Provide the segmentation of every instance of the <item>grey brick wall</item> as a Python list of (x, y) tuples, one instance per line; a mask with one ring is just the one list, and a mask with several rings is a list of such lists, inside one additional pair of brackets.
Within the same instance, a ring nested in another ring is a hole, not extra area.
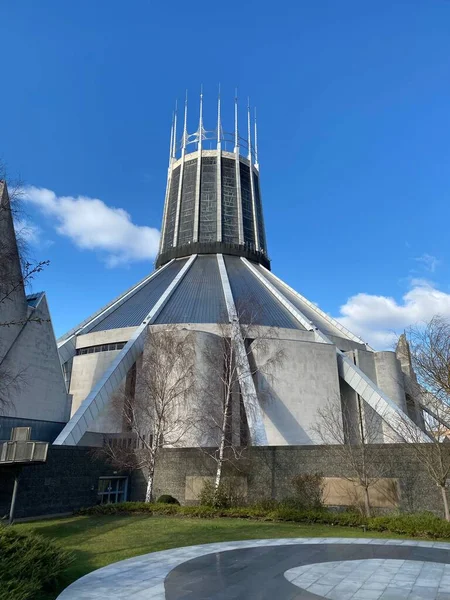
[[(92, 448), (80, 447), (50, 447), (47, 464), (25, 467), (22, 471), (16, 510), (16, 517), (47, 515), (72, 511), (83, 507), (96, 505), (98, 477), (118, 474), (113, 467), (93, 456)], [(339, 477), (350, 474), (337, 456), (331, 456), (329, 450), (319, 446), (282, 446), (278, 447), (253, 447), (245, 451), (244, 456), (234, 468), (230, 462), (225, 464), (224, 475), (246, 478), (249, 502), (265, 498), (281, 499), (292, 494), (291, 480), (296, 474), (321, 472), (325, 477)], [(384, 476), (399, 478), (401, 490), (401, 508), (410, 511), (430, 510), (441, 515), (441, 498), (439, 490), (416, 461), (410, 448), (400, 444), (379, 446), (373, 449), (381, 462), (390, 465)], [(206, 454), (195, 448), (184, 449), (164, 449), (160, 455), (157, 466), (155, 480), (155, 497), (167, 492), (185, 504), (186, 476), (210, 476), (214, 474), (215, 464)], [(14, 473), (10, 467), (0, 467), (0, 517), (8, 512), (11, 497)], [(129, 500), (143, 500), (145, 495), (145, 480), (141, 472), (137, 471), (130, 476)]]
[[(15, 516), (18, 518), (70, 512), (80, 508), (95, 505), (97, 501), (98, 477), (114, 475), (114, 469), (103, 461), (95, 458), (91, 448), (50, 446), (46, 464), (31, 466), (26, 466), (21, 469)], [(14, 477), (16, 467), (4, 466), (0, 468), (0, 517), (9, 513)]]
[[(246, 478), (248, 488), (248, 498), (250, 502), (265, 498), (274, 498), (280, 500), (292, 494), (291, 478), (300, 473), (320, 473), (326, 477), (352, 476), (337, 455), (332, 456), (329, 449), (318, 446), (280, 446), (278, 447), (257, 447), (249, 448), (237, 465), (237, 469), (227, 462), (223, 475)], [(399, 479), (401, 495), (400, 509), (415, 512), (427, 510), (442, 514), (440, 491), (430, 479), (421, 465), (417, 463), (411, 448), (400, 444), (374, 446), (375, 455), (385, 466), (384, 476)], [(155, 478), (155, 496), (165, 493), (175, 496), (181, 503), (185, 503), (185, 484), (187, 476), (204, 475), (214, 475), (215, 463), (200, 450), (192, 449), (165, 449), (160, 456)], [(145, 481), (140, 472), (132, 473), (131, 499), (142, 500), (145, 492)]]

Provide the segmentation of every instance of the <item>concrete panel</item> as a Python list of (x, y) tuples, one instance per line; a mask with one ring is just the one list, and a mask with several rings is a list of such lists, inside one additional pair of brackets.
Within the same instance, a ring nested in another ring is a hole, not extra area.
[[(24, 287), (21, 282), (22, 275), (15, 234), (6, 184), (0, 181), (0, 323), (8, 323), (21, 321), (26, 319), (28, 310)], [(0, 349), (0, 363), (23, 327), (19, 324), (1, 328)]]
[[(360, 403), (361, 409), (361, 417), (363, 420), (365, 435), (365, 443), (383, 443), (384, 439), (383, 433), (385, 425), (380, 415), (366, 402), (363, 399)], [(375, 362), (375, 353), (370, 351), (358, 350), (353, 354), (356, 365), (377, 385), (377, 376)], [(357, 390), (361, 397), (364, 392), (362, 389)], [(366, 386), (365, 392), (369, 392)]]
[[(325, 506), (364, 507), (364, 491), (361, 485), (356, 481), (345, 478), (333, 477), (325, 477), (324, 484), (323, 498)], [(395, 478), (381, 478), (369, 488), (369, 496), (371, 507), (376, 508), (392, 509), (398, 507), (400, 503), (400, 489), (399, 480)]]
[(403, 374), (400, 361), (397, 358), (395, 352), (389, 351), (377, 352), (374, 354), (376, 370), (376, 378), (379, 386), (391, 399), (401, 409), (406, 413), (406, 403), (403, 379)]
[[(407, 408), (405, 391), (404, 386), (404, 376), (400, 362), (396, 356), (395, 352), (389, 351), (377, 352), (374, 354), (377, 377), (378, 385), (407, 416)], [(385, 441), (394, 443), (403, 441), (401, 436), (397, 435), (387, 423), (383, 423), (383, 429)]]
[(89, 333), (77, 336), (76, 341), (76, 349), (108, 343), (114, 343), (128, 341), (132, 336), (137, 327), (128, 327), (126, 328), (113, 329), (102, 331)]
[(73, 397), (72, 404), (71, 416), (74, 414), (94, 386), (100, 379), (106, 370), (117, 356), (121, 350), (115, 350), (74, 356), (70, 388), (70, 393)]
[(55, 339), (46, 300), (44, 294), (32, 315), (43, 322), (29, 321), (22, 327), (19, 335), (10, 349), (2, 364), (2, 369), (18, 378), (18, 385), (10, 388), (11, 403), (2, 414), (6, 416), (47, 421), (66, 422), (69, 418), (70, 406), (59, 358)]
[[(317, 410), (340, 395), (335, 346), (326, 344), (277, 340), (268, 340), (262, 345), (252, 344), (252, 353), (257, 366), (262, 372), (254, 376), (258, 395), (263, 412), (264, 423), (269, 445), (284, 445), (293, 444), (298, 445), (323, 443), (312, 430), (318, 423)], [(281, 349), (284, 353), (284, 358), (276, 368), (271, 367), (271, 373), (265, 373), (264, 365)]]

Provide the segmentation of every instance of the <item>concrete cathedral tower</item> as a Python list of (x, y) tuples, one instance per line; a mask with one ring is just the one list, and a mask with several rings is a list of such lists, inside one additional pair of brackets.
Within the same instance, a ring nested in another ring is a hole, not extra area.
[[(121, 425), (112, 419), (109, 409), (112, 396), (131, 373), (139, 370), (148, 328), (170, 326), (193, 331), (198, 346), (219, 335), (219, 327), (226, 323), (243, 375), (237, 394), (246, 418), (247, 433), (251, 443), (256, 445), (315, 444), (322, 442), (314, 431), (319, 409), (336, 398), (343, 413), (355, 419), (377, 418), (377, 442), (391, 442), (406, 421), (415, 439), (427, 439), (421, 428), (421, 406), (407, 400), (405, 391), (406, 365), (394, 352), (376, 352), (355, 335), (273, 274), (268, 255), (262, 205), (256, 115), (247, 105), (244, 119), (246, 135), (241, 137), (238, 121), (239, 107), (237, 97), (234, 102), (234, 127), (227, 131), (222, 125), (220, 96), (217, 101), (217, 119), (213, 129), (205, 129), (203, 117), (203, 96), (201, 92), (197, 127), (189, 134), (187, 98), (181, 117), (175, 110), (172, 123), (167, 184), (160, 248), (155, 271), (70, 331), (57, 342), (69, 392), (73, 396), (72, 417), (57, 439), (56, 444), (96, 444), (103, 434), (120, 433)], [(281, 346), (285, 359), (277, 367), (270, 381), (254, 372), (249, 363), (257, 364), (276, 350)], [(247, 318), (239, 306), (258, 305), (251, 324), (257, 327), (257, 333), (248, 336), (243, 328)], [(263, 352), (256, 347), (255, 340), (262, 330), (269, 338)], [(186, 445), (214, 444), (214, 440), (188, 439)], [(198, 372), (206, 368), (199, 358)]]

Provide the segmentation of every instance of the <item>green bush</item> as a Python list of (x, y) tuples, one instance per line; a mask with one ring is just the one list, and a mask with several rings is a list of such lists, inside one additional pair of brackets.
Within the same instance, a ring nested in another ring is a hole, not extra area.
[(319, 509), (323, 507), (323, 501), (324, 479), (322, 475), (317, 473), (313, 474), (308, 473), (300, 474), (292, 478), (291, 483), (295, 494), (282, 503), (293, 508), (304, 509)]
[(204, 483), (198, 499), (201, 505), (217, 508), (226, 508), (242, 506), (244, 501), (237, 487), (233, 481), (221, 481), (217, 489), (212, 481), (206, 480)]
[(0, 526), (0, 600), (32, 600), (38, 597), (40, 593), (53, 590), (62, 572), (72, 561), (71, 555), (52, 542), (40, 536), (30, 533), (20, 533), (12, 527)]
[(323, 508), (302, 510), (279, 503), (263, 506), (259, 503), (249, 506), (222, 507), (218, 506), (182, 506), (166, 504), (149, 504), (137, 502), (101, 505), (79, 511), (78, 514), (91, 515), (119, 515), (139, 513), (144, 513), (157, 516), (162, 515), (199, 518), (218, 518), (225, 517), (279, 522), (283, 521), (297, 523), (359, 528), (369, 531), (385, 532), (405, 535), (409, 537), (450, 538), (450, 523), (431, 513), (409, 514), (391, 514), (368, 518), (357, 512), (338, 512), (327, 510)]
[(175, 498), (172, 496), (168, 494), (163, 494), (157, 499), (157, 503), (166, 504), (173, 504), (180, 505), (179, 501)]

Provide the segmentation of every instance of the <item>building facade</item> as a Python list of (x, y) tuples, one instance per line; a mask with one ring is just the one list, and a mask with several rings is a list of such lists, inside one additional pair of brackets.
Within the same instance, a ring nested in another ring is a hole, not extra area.
[(13, 217), (6, 183), (0, 180), (0, 440), (9, 440), (12, 427), (26, 426), (32, 428), (32, 439), (52, 442), (70, 418), (70, 401), (63, 375), (45, 292), (26, 295), (26, 273), (24, 279), (13, 222)]
[[(245, 413), (250, 443), (254, 445), (307, 445), (324, 443), (317, 433), (318, 416), (331, 400), (338, 402), (344, 435), (346, 423), (376, 421), (376, 443), (399, 441), (405, 436), (404, 424), (418, 439), (427, 440), (422, 428), (422, 408), (417, 400), (408, 396), (408, 365), (393, 352), (376, 352), (367, 344), (277, 277), (272, 271), (267, 247), (262, 204), (256, 121), (247, 109), (245, 139), (240, 136), (238, 125), (238, 104), (236, 99), (234, 131), (228, 134), (222, 127), (220, 98), (215, 129), (206, 130), (203, 121), (203, 99), (201, 95), (198, 125), (193, 134), (188, 133), (188, 107), (185, 103), (183, 124), (179, 135), (176, 114), (172, 124), (169, 163), (160, 248), (155, 271), (59, 339), (58, 347), (68, 390), (73, 398), (71, 419), (54, 443), (62, 445), (98, 444), (103, 434), (122, 434), (122, 424), (111, 411), (111, 399), (135, 368), (138, 376), (148, 328), (174, 327), (193, 332), (198, 345), (219, 343), (224, 324), (239, 361), (240, 383), (235, 400)], [(281, 348), (284, 356), (268, 378), (257, 368)], [(186, 438), (184, 445), (215, 444), (213, 439), (205, 440)], [(200, 374), (206, 368), (200, 351), (196, 354), (196, 368)], [(258, 336), (265, 336), (266, 344), (257, 345)]]

